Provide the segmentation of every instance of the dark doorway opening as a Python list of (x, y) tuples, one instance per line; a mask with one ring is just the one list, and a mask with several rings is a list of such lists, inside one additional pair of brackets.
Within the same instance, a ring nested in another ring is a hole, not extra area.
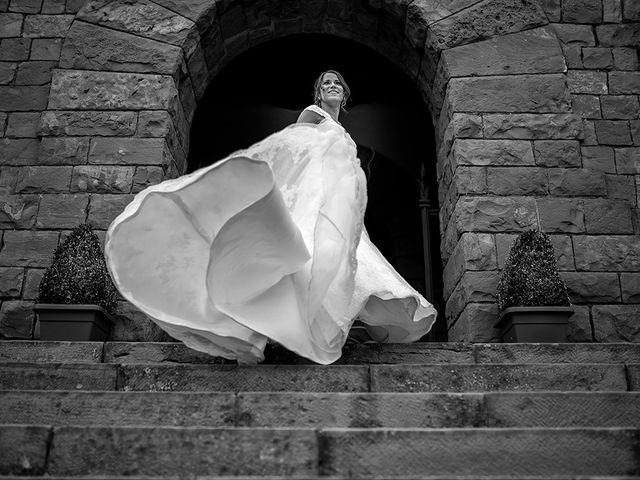
[(391, 62), (373, 50), (351, 41), (321, 34), (303, 34), (289, 36), (254, 47), (227, 64), (210, 84), (196, 111), (192, 128), (188, 164), (189, 171), (209, 165), (235, 151), (248, 146), (294, 122), (302, 109), (312, 103), (312, 89), (315, 78), (322, 70), (335, 69), (342, 73), (352, 90), (352, 97), (340, 121), (358, 145), (358, 155), (368, 180), (369, 201), (364, 222), (372, 240), (390, 262), (407, 281), (433, 303), (439, 313), (439, 318), (427, 339), (434, 341), (447, 341), (444, 309), (437, 200), (436, 160), (433, 129), (427, 109), (414, 84)]

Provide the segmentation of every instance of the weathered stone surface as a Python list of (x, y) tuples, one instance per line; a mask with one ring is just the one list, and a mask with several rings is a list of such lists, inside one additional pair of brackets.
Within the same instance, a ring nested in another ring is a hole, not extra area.
[(624, 18), (625, 20), (638, 21), (640, 20), (640, 7), (637, 3), (632, 0), (623, 0), (623, 4)]
[(19, 170), (16, 188), (16, 193), (48, 193), (69, 192), (69, 184), (71, 177), (71, 167), (55, 166), (35, 166), (33, 167), (24, 167)]
[(582, 306), (574, 305), (574, 314), (568, 319), (567, 330), (567, 340), (570, 342), (579, 342), (581, 343), (593, 341), (593, 330), (590, 319), (590, 310), (588, 306)]
[(610, 0), (603, 2), (603, 19), (604, 23), (617, 23), (622, 22), (622, 0)]
[(482, 117), (478, 115), (459, 113), (454, 113), (450, 115), (442, 114), (438, 131), (443, 132), (439, 155), (447, 156), (453, 143), (456, 138), (482, 138)]
[(579, 139), (584, 135), (582, 122), (578, 116), (570, 114), (488, 114), (483, 116), (483, 130), (485, 138), (524, 139)]
[(496, 291), (499, 278), (499, 272), (495, 271), (479, 271), (471, 272), (467, 271), (463, 275), (456, 287), (447, 301), (445, 314), (447, 318), (447, 324), (450, 325), (456, 321), (468, 303), (473, 302), (495, 302)]
[(583, 123), (584, 131), (583, 129), (584, 137), (582, 144), (587, 146), (598, 145), (598, 141), (596, 135), (594, 121), (588, 120), (584, 120)]
[(48, 267), (51, 261), (52, 254), (58, 243), (58, 232), (48, 231), (22, 230), (8, 230), (4, 232), (3, 240), (4, 246), (0, 253), (0, 265), (5, 266), (44, 267)]
[(596, 120), (595, 122), (596, 135), (599, 143), (606, 145), (631, 145), (632, 141), (628, 122), (621, 120)]
[(22, 289), (24, 274), (24, 269), (15, 267), (0, 267), (0, 297), (5, 298), (15, 298), (20, 296)]
[(32, 40), (30, 59), (33, 60), (45, 60), (58, 61), (60, 58), (62, 43), (62, 39), (53, 39), (49, 38), (45, 39), (36, 39), (38, 38)]
[(33, 309), (34, 303), (30, 302), (14, 300), (3, 301), (0, 310), (0, 334), (6, 338), (23, 339), (32, 338), (35, 318)]
[(548, 193), (547, 169), (535, 167), (504, 167), (502, 168), (492, 168), (488, 170), (487, 177), (488, 193), (498, 195), (543, 195)]
[(457, 227), (460, 232), (469, 231), (486, 231), (491, 232), (520, 231), (528, 228), (532, 228), (537, 224), (534, 199), (526, 197), (463, 197), (457, 202), (454, 213)]
[(66, 0), (44, 0), (42, 6), (42, 14), (59, 14), (65, 12), (65, 6)]
[(164, 161), (165, 141), (163, 138), (131, 138), (109, 137), (96, 137), (91, 140), (88, 161), (91, 164), (137, 165), (162, 165)]
[(638, 48), (640, 45), (640, 23), (622, 23), (620, 24), (614, 24), (600, 25), (596, 27), (596, 34), (600, 45), (611, 47), (633, 47)]
[(585, 169), (568, 169), (556, 168), (548, 170), (549, 184), (549, 190), (551, 195), (560, 196), (602, 196), (606, 195), (606, 185), (604, 175), (601, 171), (592, 171)]
[(456, 139), (453, 144), (451, 156), (454, 165), (496, 166), (515, 165), (513, 166), (534, 165), (534, 159), (530, 141), (468, 139)]
[(15, 186), (17, 182), (17, 179), (20, 168), (16, 167), (0, 167), (0, 194), (5, 195), (9, 195), (15, 193)]
[(161, 182), (164, 178), (164, 171), (162, 167), (154, 166), (138, 166), (133, 178), (132, 193), (137, 193), (152, 185), (155, 185)]
[(3, 475), (44, 475), (49, 439), (51, 434), (50, 427), (41, 426), (5, 425), (0, 431), (0, 470)]
[(596, 341), (603, 342), (638, 342), (640, 339), (640, 328), (638, 305), (596, 305), (592, 308), (592, 312)]
[(44, 275), (46, 269), (36, 269), (30, 268), (26, 270), (26, 276), (24, 284), (22, 298), (25, 300), (36, 300), (39, 295), (39, 286)]
[(40, 112), (15, 112), (9, 114), (7, 126), (5, 133), (5, 137), (22, 137), (31, 138), (35, 137), (37, 133), (40, 116)]
[(639, 145), (640, 145), (640, 120), (631, 120), (629, 122), (632, 138), (634, 142), (634, 144)]
[(637, 204), (635, 191), (634, 178), (629, 175), (606, 175), (607, 193), (607, 198), (614, 200), (622, 200), (631, 205)]
[(614, 151), (612, 147), (600, 146), (587, 146), (581, 148), (582, 154), (582, 164), (585, 169), (590, 169), (610, 173), (615, 173), (616, 168), (614, 158)]
[(65, 40), (59, 65), (63, 68), (76, 69), (96, 69), (128, 72), (157, 73), (173, 75), (177, 73), (182, 60), (182, 50), (178, 47), (118, 31), (76, 21), (71, 28)]
[(638, 69), (638, 56), (637, 52), (635, 48), (613, 48), (612, 50), (614, 61), (614, 65), (617, 70), (628, 70), (633, 71)]
[(621, 273), (620, 277), (621, 281), (623, 302), (628, 303), (640, 303), (640, 273)]
[(602, 69), (607, 70), (613, 68), (613, 56), (610, 48), (600, 48), (586, 47), (582, 49), (583, 61), (584, 67), (588, 69)]
[(92, 111), (47, 111), (42, 113), (40, 132), (43, 135), (57, 136), (90, 135), (113, 136), (130, 136), (134, 134), (136, 128), (137, 116), (135, 112), (126, 111), (116, 112)]
[(629, 204), (615, 200), (599, 199), (585, 199), (583, 202), (585, 214), (586, 231), (590, 234), (630, 234), (634, 233), (632, 219), (631, 208)]
[[(146, 315), (127, 302), (121, 301), (118, 305), (115, 319), (116, 323), (112, 326), (111, 339), (119, 341), (135, 342), (142, 341), (146, 342), (153, 341), (167, 341), (170, 337), (163, 331)], [(115, 201), (106, 208), (114, 208)]]
[(578, 141), (570, 140), (538, 140), (533, 142), (533, 151), (535, 158), (535, 164), (540, 166), (551, 167), (577, 167), (581, 165), (580, 154), (580, 149)]
[(30, 15), (25, 17), (23, 31), (23, 36), (28, 37), (42, 37), (46, 38), (57, 37), (64, 37), (69, 28), (70, 27), (74, 17), (73, 15)]
[(609, 94), (640, 94), (640, 72), (618, 72), (614, 71), (609, 73)]
[(3, 341), (0, 350), (0, 363), (4, 364), (13, 363), (101, 363), (103, 347), (103, 343), (99, 342), (72, 342), (58, 341), (54, 342), (44, 341)]
[(566, 78), (569, 90), (571, 93), (584, 94), (606, 94), (608, 90), (607, 83), (607, 73), (605, 72), (586, 70), (571, 70), (567, 72)]
[(115, 390), (116, 384), (117, 370), (115, 365), (97, 364), (63, 364), (57, 363), (35, 364), (6, 363), (0, 365), (0, 386), (5, 390), (25, 390), (29, 389), (42, 390)]
[(73, 176), (71, 180), (71, 192), (110, 193), (130, 193), (135, 167), (79, 165), (73, 168)]
[(172, 154), (175, 159), (182, 159), (177, 163), (184, 163), (186, 166), (186, 157), (185, 153), (189, 147), (189, 132), (181, 128), (176, 128), (174, 121), (178, 120), (172, 117), (169, 112), (160, 110), (161, 111), (140, 111), (136, 136), (141, 137), (152, 137), (165, 138), (168, 146)]
[(41, 111), (46, 107), (49, 90), (49, 86), (0, 86), (0, 110), (7, 111), (32, 111), (36, 110)]
[(17, 69), (17, 64), (15, 63), (2, 62), (0, 65), (0, 85), (7, 85), (11, 83), (15, 77), (15, 73)]
[(128, 109), (169, 109), (173, 111), (179, 104), (178, 93), (172, 77), (167, 76), (146, 74), (60, 70), (56, 70), (52, 79), (49, 103), (50, 108), (63, 108), (88, 110), (95, 109), (109, 110)]
[(61, 195), (43, 195), (41, 199), (38, 214), (37, 224), (38, 228), (73, 228), (86, 220), (89, 201), (88, 195), (59, 194)]
[(41, 142), (38, 157), (38, 165), (76, 165), (86, 163), (89, 146), (89, 139), (85, 137), (44, 137)]
[(457, 77), (491, 75), (563, 72), (565, 67), (562, 51), (555, 36), (549, 27), (540, 28), (503, 36), (496, 37), (483, 41), (450, 49), (443, 52), (441, 62), (444, 62), (444, 68), (448, 78)]
[(499, 331), (492, 326), (497, 322), (498, 311), (495, 303), (468, 303), (454, 324), (449, 328), (448, 337), (451, 341), (474, 342), (494, 342), (499, 341)]
[(581, 200), (557, 198), (548, 197), (546, 198), (540, 198), (536, 200), (541, 229), (545, 232), (550, 233), (580, 233), (585, 231), (584, 218), (584, 208)]
[(583, 118), (594, 118), (598, 119), (602, 117), (600, 102), (600, 96), (596, 95), (580, 94), (574, 95), (572, 96), (572, 108), (574, 113), (578, 114)]
[(538, 112), (543, 113), (568, 111), (570, 103), (569, 95), (565, 87), (564, 74), (549, 74), (547, 75), (516, 75), (512, 76), (457, 78), (451, 79), (447, 91), (447, 97), (451, 105), (452, 111), (473, 112)]
[(0, 157), (3, 165), (15, 165), (19, 166), (28, 165), (32, 165), (36, 163), (39, 143), (37, 139), (8, 139), (0, 139)]
[(114, 219), (124, 210), (125, 206), (129, 204), (134, 197), (131, 195), (93, 195), (91, 199), (87, 220), (94, 228), (106, 230)]
[(39, 203), (38, 197), (34, 195), (6, 195), (0, 197), (0, 227), (5, 228), (30, 228), (34, 226)]
[(574, 243), (576, 266), (579, 270), (600, 271), (640, 271), (640, 237), (629, 235), (620, 235), (616, 236), (606, 235), (600, 235), (598, 236), (578, 236), (574, 237)]
[(563, 0), (562, 5), (562, 21), (569, 23), (578, 23), (582, 24), (587, 23), (598, 23), (602, 22), (602, 4), (601, 0)]
[(18, 61), (27, 60), (29, 56), (31, 40), (27, 38), (8, 38), (0, 40), (0, 61)]
[(621, 301), (620, 285), (617, 273), (562, 272), (561, 277), (565, 281), (570, 298), (573, 303), (616, 303)]
[(587, 46), (596, 45), (596, 43), (592, 27), (588, 25), (577, 25), (565, 23), (558, 23), (550, 25), (558, 36), (561, 42), (566, 45)]
[(463, 233), (445, 267), (443, 276), (444, 282), (444, 297), (448, 298), (461, 277), (466, 270), (495, 270), (497, 267), (495, 249), (495, 245), (493, 235), (478, 233)]
[(0, 13), (0, 38), (7, 37), (19, 37), (21, 34), (22, 24), (23, 26), (24, 15), (17, 13)]
[(471, 43), (476, 40), (528, 30), (534, 27), (546, 24), (547, 20), (543, 10), (539, 7), (538, 2), (525, 1), (518, 4), (505, 0), (484, 0), (430, 25), (425, 42), (428, 49), (438, 51), (464, 44)]
[(615, 96), (613, 95), (601, 96), (603, 118), (608, 119), (634, 119), (640, 117), (640, 106), (637, 96), (627, 95)]
[(47, 85), (51, 80), (53, 68), (57, 66), (57, 62), (53, 61), (29, 61), (31, 62), (26, 62), (20, 65), (16, 77), (16, 85)]
[(209, 0), (158, 0), (153, 3), (156, 3), (191, 20), (196, 23), (201, 32), (213, 22), (217, 11), (216, 2)]

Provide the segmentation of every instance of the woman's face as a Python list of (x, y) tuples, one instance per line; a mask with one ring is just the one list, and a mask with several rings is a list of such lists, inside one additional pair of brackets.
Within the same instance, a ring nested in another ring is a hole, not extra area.
[(338, 78), (334, 73), (329, 72), (324, 75), (320, 87), (321, 102), (331, 105), (341, 105), (344, 95), (344, 89), (342, 84)]

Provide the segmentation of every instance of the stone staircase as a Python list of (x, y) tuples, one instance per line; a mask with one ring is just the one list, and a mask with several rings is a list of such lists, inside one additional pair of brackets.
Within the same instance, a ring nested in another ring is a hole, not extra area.
[(640, 344), (453, 344), (361, 345), (349, 347), (338, 365), (315, 366), (277, 347), (270, 347), (265, 364), (243, 368), (171, 343), (91, 343), (0, 341), (0, 478), (235, 478), (328, 478), (499, 479), (640, 478)]

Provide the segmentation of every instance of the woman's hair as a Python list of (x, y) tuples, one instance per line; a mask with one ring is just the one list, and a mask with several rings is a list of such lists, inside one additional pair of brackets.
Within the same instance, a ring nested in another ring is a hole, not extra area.
[(314, 86), (313, 96), (314, 98), (314, 102), (317, 106), (321, 106), (321, 97), (320, 93), (321, 91), (321, 87), (325, 74), (330, 73), (335, 74), (338, 78), (343, 87), (343, 91), (344, 95), (341, 107), (342, 111), (346, 111), (344, 107), (345, 107), (346, 103), (350, 96), (351, 92), (349, 87), (340, 73), (335, 70), (328, 70), (323, 72), (322, 72), (316, 80)]

